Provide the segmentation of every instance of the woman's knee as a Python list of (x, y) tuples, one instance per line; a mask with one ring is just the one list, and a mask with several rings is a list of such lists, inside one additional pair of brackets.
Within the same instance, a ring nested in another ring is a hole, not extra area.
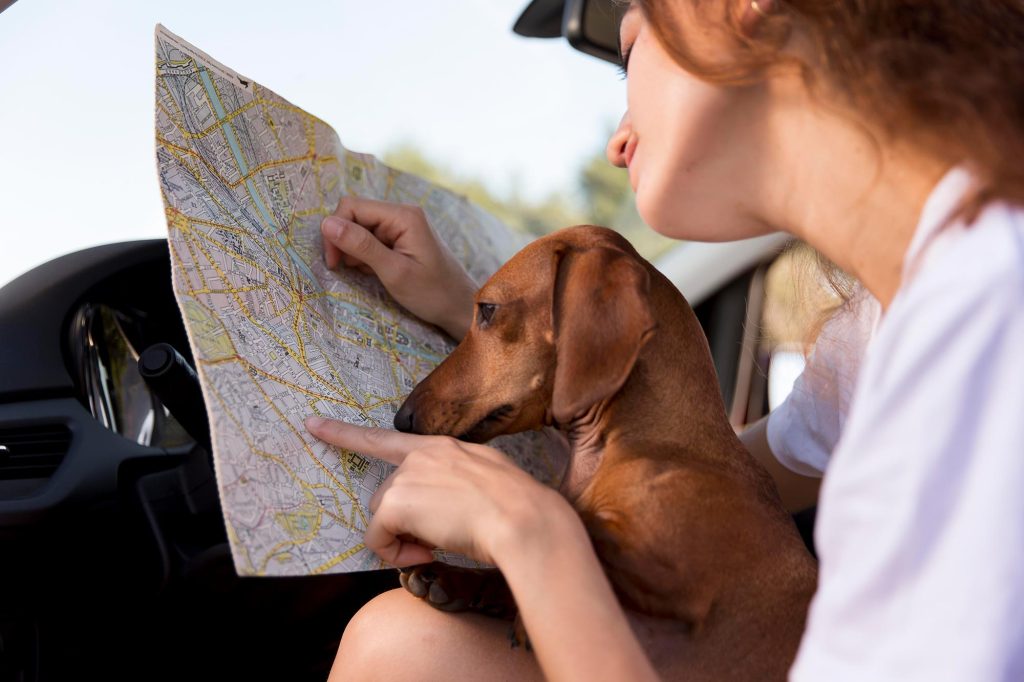
[(344, 632), (329, 680), (349, 680), (402, 679), (401, 674), (407, 663), (415, 654), (421, 634), (415, 624), (420, 618), (414, 600), (400, 590), (393, 590), (377, 596), (361, 608), (351, 619)]
[(438, 611), (398, 588), (380, 595), (369, 602), (353, 617), (345, 631), (329, 680), (414, 680), (500, 677), (514, 672), (516, 679), (541, 678), (533, 656), (520, 649), (511, 651), (507, 637), (508, 623), (472, 614), (452, 614)]

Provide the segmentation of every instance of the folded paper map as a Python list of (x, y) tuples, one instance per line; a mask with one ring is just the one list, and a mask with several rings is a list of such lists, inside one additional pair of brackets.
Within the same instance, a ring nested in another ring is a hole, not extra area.
[[(236, 571), (243, 575), (299, 575), (376, 569), (382, 564), (363, 544), (369, 498), (392, 468), (375, 458), (334, 448), (309, 436), (302, 422), (312, 414), (388, 428), (403, 398), (453, 349), (453, 342), (435, 328), (416, 319), (394, 302), (375, 278), (350, 269), (329, 270), (325, 267), (319, 225), (345, 194), (421, 206), (434, 230), (480, 284), (523, 244), (523, 240), (491, 216), (456, 195), (415, 176), (390, 169), (371, 156), (346, 151), (332, 127), (250, 79), (242, 77), (160, 26), (156, 30), (156, 144), (159, 178), (166, 211), (174, 287), (197, 366), (210, 423), (217, 482)], [(544, 433), (498, 438), (493, 443), (542, 481), (555, 484), (564, 467)]]

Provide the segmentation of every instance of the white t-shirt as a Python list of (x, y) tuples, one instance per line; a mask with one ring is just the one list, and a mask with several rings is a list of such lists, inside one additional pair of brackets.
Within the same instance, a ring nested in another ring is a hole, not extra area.
[(794, 383), (792, 390), (785, 400), (770, 413), (767, 424), (766, 435), (772, 454), (793, 472), (812, 477), (822, 476), (838, 441), (847, 417), (863, 354), (877, 324), (881, 308), (877, 300), (862, 286), (858, 286), (848, 302), (823, 325), (803, 371)]
[[(797, 682), (991, 680), (1024, 680), (1024, 207), (991, 204), (969, 228), (958, 221), (939, 228), (971, 184), (969, 174), (957, 167), (944, 177), (929, 196), (905, 258), (901, 286), (867, 346), (842, 433), (829, 461), (821, 492), (815, 538), (820, 560), (819, 588), (811, 606), (807, 629), (790, 677)], [(786, 459), (814, 469), (827, 462)]]

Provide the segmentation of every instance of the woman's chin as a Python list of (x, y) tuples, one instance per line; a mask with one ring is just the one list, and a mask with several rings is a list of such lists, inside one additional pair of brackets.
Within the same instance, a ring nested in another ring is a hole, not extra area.
[(733, 241), (758, 236), (765, 233), (738, 216), (733, 215), (726, 209), (718, 210), (704, 202), (696, 201), (691, 202), (681, 201), (678, 195), (673, 197), (671, 202), (645, 197), (642, 190), (637, 194), (637, 210), (646, 225), (656, 232), (666, 237), (678, 240), (709, 242)]
[(673, 197), (671, 201), (663, 201), (658, 192), (644, 192), (644, 185), (639, 185), (636, 194), (636, 205), (637, 211), (644, 223), (654, 231), (666, 237), (681, 240), (701, 240), (707, 238), (701, 236), (703, 232), (692, 218), (694, 212), (686, 208), (684, 203), (678, 201), (678, 197)]

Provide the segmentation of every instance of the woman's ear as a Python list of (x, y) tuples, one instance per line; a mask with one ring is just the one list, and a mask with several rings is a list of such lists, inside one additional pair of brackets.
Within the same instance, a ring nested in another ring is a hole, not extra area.
[(616, 393), (626, 381), (643, 346), (656, 326), (648, 300), (651, 279), (644, 266), (634, 257), (618, 249), (603, 247), (594, 247), (581, 250), (567, 250), (558, 261), (554, 285), (552, 319), (556, 350), (556, 364), (551, 407), (552, 416), (559, 423), (567, 423), (596, 403)]

